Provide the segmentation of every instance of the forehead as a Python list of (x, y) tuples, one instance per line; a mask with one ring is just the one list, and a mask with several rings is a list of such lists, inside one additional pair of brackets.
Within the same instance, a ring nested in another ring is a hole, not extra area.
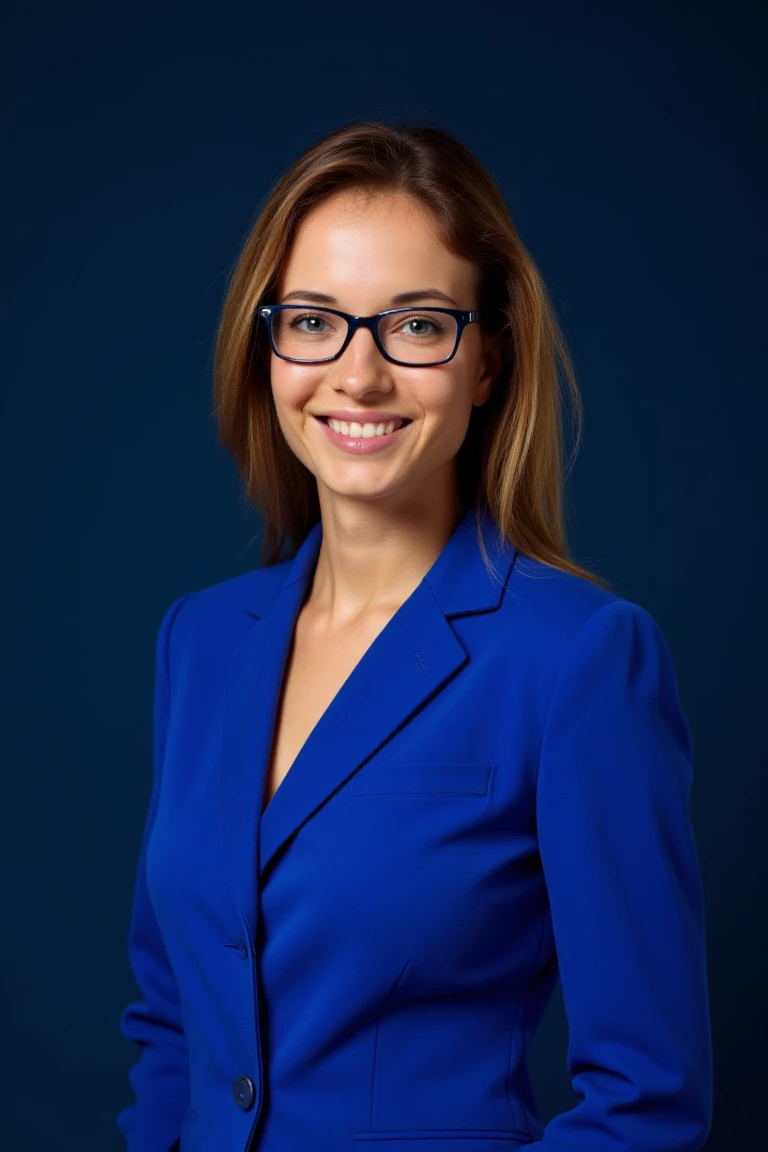
[[(455, 298), (474, 295), (478, 270), (473, 263), (449, 251), (439, 236), (432, 216), (425, 207), (402, 193), (366, 195), (354, 191), (338, 193), (314, 208), (299, 225), (282, 268), (277, 289), (283, 294), (300, 288), (327, 292), (351, 307), (384, 307), (387, 300), (396, 293), (429, 285), (437, 286)], [(471, 307), (474, 301), (467, 299), (464, 306)]]

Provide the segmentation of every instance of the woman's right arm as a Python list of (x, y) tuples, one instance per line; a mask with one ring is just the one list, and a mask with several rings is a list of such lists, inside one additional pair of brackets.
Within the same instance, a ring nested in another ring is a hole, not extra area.
[(148, 893), (145, 868), (147, 846), (152, 829), (160, 791), (170, 701), (169, 642), (174, 621), (179, 610), (191, 593), (186, 593), (173, 602), (163, 617), (156, 637), (153, 736), (153, 784), (137, 866), (128, 940), (130, 966), (144, 999), (126, 1005), (120, 1018), (120, 1032), (140, 1048), (140, 1056), (129, 1072), (129, 1078), (137, 1101), (117, 1114), (116, 1125), (127, 1141), (128, 1152), (168, 1152), (178, 1146), (182, 1121), (188, 1106), (188, 1049), (182, 1022), (177, 985)]

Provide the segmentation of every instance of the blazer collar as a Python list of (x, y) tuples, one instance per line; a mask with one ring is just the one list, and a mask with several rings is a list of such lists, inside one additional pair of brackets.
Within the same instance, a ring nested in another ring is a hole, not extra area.
[[(515, 545), (500, 537), (498, 526), (488, 510), (473, 505), (459, 521), (451, 536), (424, 579), (446, 617), (472, 612), (496, 608), (517, 552)], [(250, 615), (259, 619), (267, 612), (274, 599), (291, 586), (301, 582), (305, 586), (313, 576), (322, 542), (322, 522), (318, 521), (309, 532), (291, 560), (282, 581), (270, 591), (253, 592), (244, 609)], [(489, 559), (498, 576), (493, 576), (486, 567), (477, 539), (478, 526), (482, 532)]]
[[(475, 505), (462, 518), (427, 574), (369, 647), (308, 737), (283, 781), (262, 813), (265, 782), (280, 695), (295, 624), (316, 565), (322, 538), (322, 522), (313, 527), (293, 557), (283, 578), (270, 594), (253, 595), (244, 609), (255, 621), (226, 664), (226, 704), (219, 765), (220, 807), (225, 854), (236, 902), (253, 941), (256, 932), (258, 885), (266, 882), (266, 870), (293, 836), (339, 788), (466, 664), (470, 657), (448, 620), (454, 615), (497, 610), (517, 554), (514, 544), (499, 538), (496, 524), (487, 511), (479, 513), (479, 522), (496, 577), (488, 573), (478, 543)], [(382, 672), (386, 672), (388, 692), (380, 693)]]

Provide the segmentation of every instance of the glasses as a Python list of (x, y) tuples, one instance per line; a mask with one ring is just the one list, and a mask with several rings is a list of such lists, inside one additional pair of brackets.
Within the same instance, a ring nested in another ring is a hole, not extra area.
[(333, 309), (317, 309), (302, 305), (271, 305), (258, 307), (254, 314), (266, 321), (272, 350), (279, 357), (296, 363), (313, 363), (330, 362), (341, 356), (357, 329), (363, 327), (371, 332), (381, 354), (390, 362), (401, 365), (425, 367), (446, 363), (455, 355), (465, 326), (481, 319), (481, 312), (444, 308), (400, 308), (365, 317), (355, 316)]

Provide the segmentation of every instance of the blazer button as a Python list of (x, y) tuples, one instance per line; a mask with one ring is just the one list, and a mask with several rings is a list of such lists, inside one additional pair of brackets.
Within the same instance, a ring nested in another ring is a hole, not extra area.
[(240, 1075), (233, 1081), (233, 1095), (235, 1100), (239, 1107), (245, 1111), (251, 1107), (255, 1098), (255, 1087), (253, 1082), (247, 1075)]

